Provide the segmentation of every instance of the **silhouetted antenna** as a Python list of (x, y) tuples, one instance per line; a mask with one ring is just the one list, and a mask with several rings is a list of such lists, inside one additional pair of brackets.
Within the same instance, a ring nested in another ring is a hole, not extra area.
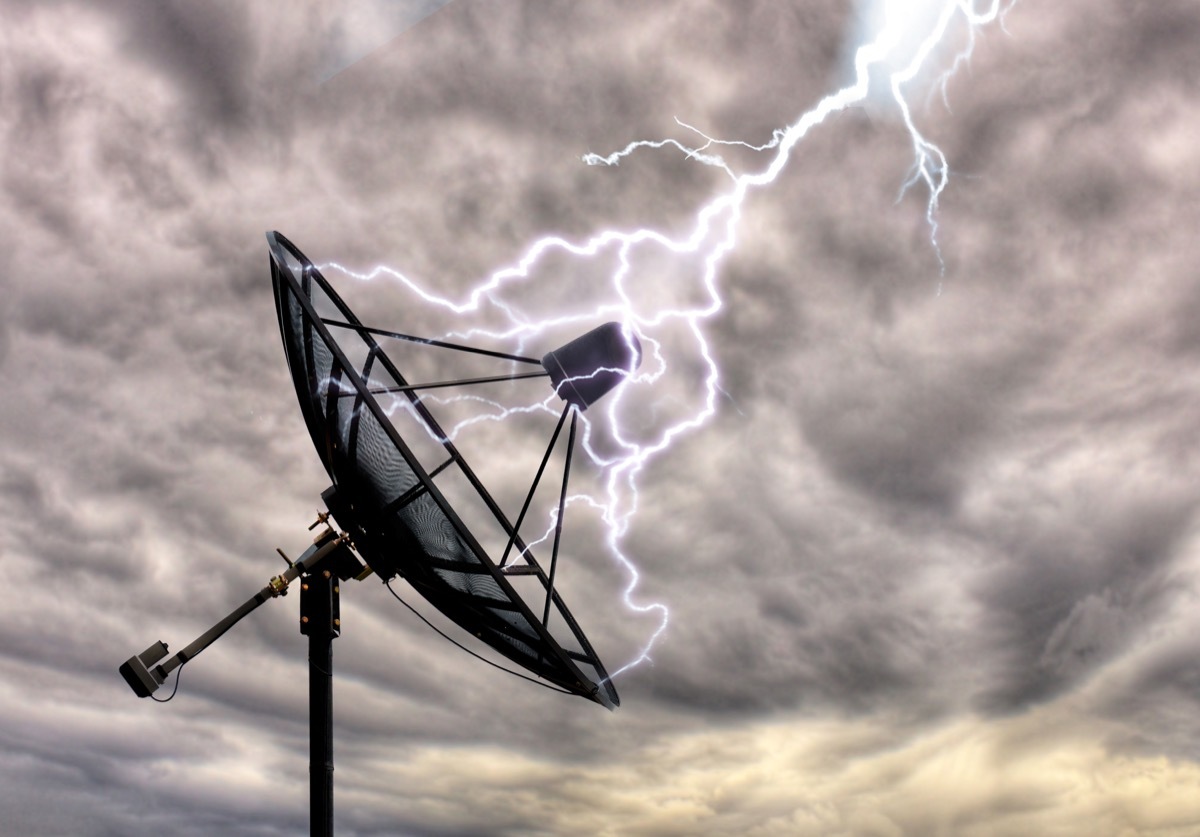
[[(301, 578), (301, 632), (309, 637), (311, 834), (332, 835), (332, 640), (340, 634), (340, 582), (376, 573), (386, 582), (400, 575), (447, 618), (547, 685), (614, 709), (620, 701), (601, 661), (555, 588), (578, 414), (626, 379), (641, 362), (638, 338), (615, 322), (604, 324), (543, 356), (541, 360), (362, 325), (313, 264), (280, 233), (268, 233), (273, 285), (284, 348), (304, 419), (332, 484), (321, 496), (330, 514), (322, 512), (310, 529), (321, 527), (312, 545), (294, 562), (279, 550), (289, 567), (255, 595), (172, 658), (161, 640), (122, 664), (120, 672), (139, 697), (151, 696), (167, 678), (260, 604), (286, 593), (292, 581)], [(422, 400), (420, 391), (433, 388), (464, 387), (545, 377), (566, 403), (515, 522), (511, 523)], [(505, 362), (538, 365), (542, 370), (420, 383), (409, 382), (375, 339), (380, 337), (475, 354)], [(548, 573), (535, 558), (521, 534), (532, 499), (569, 416), (570, 420)], [(461, 476), (501, 530), (506, 546), (497, 564), (447, 498), (441, 484), (453, 475)], [(399, 397), (426, 437), (435, 441), (445, 458), (434, 464), (418, 458), (377, 396)], [(329, 526), (331, 516), (342, 532)]]

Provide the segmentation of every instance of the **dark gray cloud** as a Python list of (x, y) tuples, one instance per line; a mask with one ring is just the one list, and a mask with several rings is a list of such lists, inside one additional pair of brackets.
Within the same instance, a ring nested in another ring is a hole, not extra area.
[(1190, 636), (1178, 636), (1159, 643), (1104, 691), (1098, 700), (1100, 711), (1106, 716), (1123, 722), (1113, 733), (1112, 746), (1122, 751), (1141, 754), (1165, 754), (1173, 758), (1192, 761), (1200, 739), (1200, 732), (1195, 719), (1200, 694), (1196, 661), (1196, 641)]
[(1098, 670), (1133, 642), (1157, 626), (1184, 590), (1178, 563), (1192, 513), (1191, 502), (1184, 506), (1162, 497), (1126, 504), (1090, 495), (1076, 508), (1063, 508), (1058, 522), (1014, 532), (1007, 541), (1009, 562), (980, 577), (977, 593), (991, 617), (991, 641), (996, 645), (999, 682), (981, 698), (1001, 708), (1022, 708), (1031, 701), (1045, 700)]
[(155, 4), (131, 2), (112, 5), (110, 13), (124, 31), (117, 45), (125, 55), (147, 62), (152, 75), (163, 74), (186, 96), (184, 107), (196, 115), (196, 125), (213, 128), (225, 125), (237, 125), (245, 120), (252, 103), (253, 65), (263, 43), (256, 36), (252, 15), (246, 6), (232, 3), (199, 5), (182, 2)]
[[(1152, 814), (1121, 765), (1136, 763), (1164, 798), (1182, 799), (1198, 755), (1194, 653), (1197, 343), (1195, 34), (1200, 18), (1188, 3), (1027, 4), (982, 38), (970, 68), (915, 115), (955, 171), (939, 215), (940, 273), (919, 188), (896, 202), (912, 153), (901, 126), (880, 109), (842, 113), (807, 137), (775, 185), (753, 192), (719, 283), (726, 308), (707, 327), (724, 378), (716, 418), (651, 464), (626, 549), (641, 571), (636, 601), (668, 603), (672, 621), (651, 662), (618, 677), (624, 707), (613, 715), (511, 679), (446, 646), (372, 581), (346, 590), (336, 698), (340, 827), (350, 834), (744, 833), (749, 834), (1069, 833), (1085, 820), (1113, 833), (1195, 828), (1187, 814)], [(283, 834), (304, 830), (306, 668), (292, 600), (270, 603), (186, 668), (176, 701), (160, 708), (129, 696), (115, 666), (157, 638), (184, 644), (277, 572), (276, 546), (299, 553), (325, 480), (296, 407), (275, 324), (262, 231), (278, 228), (315, 259), (366, 268), (384, 261), (447, 294), (460, 293), (549, 231), (580, 239), (602, 228), (650, 225), (678, 234), (728, 179), (672, 150), (638, 153), (612, 168), (584, 167), (579, 157), (648, 136), (697, 140), (674, 116), (712, 135), (761, 143), (842, 80), (844, 35), (857, 13), (847, 4), (452, 2), (376, 54), (318, 84), (332, 6), (214, 3), (2, 4), (11, 22), (0, 55), (0, 375), (2, 556), (11, 589), (0, 615), (0, 813), (21, 834)], [(632, 658), (658, 622), (618, 604), (628, 577), (598, 545), (598, 524), (582, 514), (561, 583), (573, 610), (613, 669)], [(557, 259), (512, 297), (536, 311), (581, 302), (613, 266)], [(384, 278), (363, 285), (330, 272), (354, 307), (381, 323), (453, 328)], [(657, 420), (695, 399), (705, 372), (684, 333), (661, 331), (673, 364), (640, 419)], [(509, 503), (539, 430), (524, 425), (504, 439), (487, 429), (462, 444), (510, 454), (481, 466)], [(696, 301), (695, 263), (640, 255), (634, 292)], [(1127, 790), (1127, 804), (1059, 792), (1061, 765)], [(724, 148), (737, 170), (758, 169), (768, 156)]]

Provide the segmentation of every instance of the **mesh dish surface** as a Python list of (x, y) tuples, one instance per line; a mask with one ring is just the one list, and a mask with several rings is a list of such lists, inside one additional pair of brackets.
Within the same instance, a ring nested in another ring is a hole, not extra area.
[[(498, 568), (438, 488), (439, 475), (457, 469), (491, 511), (507, 539), (513, 527), (416, 394), (409, 390), (400, 397), (423, 429), (445, 449), (446, 462), (428, 472), (401, 437), (371, 389), (382, 381), (400, 388), (408, 383), (369, 332), (355, 329), (362, 325), (312, 263), (280, 233), (268, 233), (273, 285), (284, 348), (306, 424), (333, 485), (329, 508), (370, 567), (385, 580), (399, 574), (447, 618), (524, 669), (556, 686), (612, 709), (620, 702), (603, 666), (556, 590), (551, 596), (549, 616), (545, 625), (512, 585), (518, 583), (545, 599), (548, 577), (518, 537), (513, 549), (525, 553), (527, 564), (520, 575), (511, 575)], [(330, 327), (337, 328), (341, 343), (333, 338)], [(552, 623), (562, 643), (546, 628)]]

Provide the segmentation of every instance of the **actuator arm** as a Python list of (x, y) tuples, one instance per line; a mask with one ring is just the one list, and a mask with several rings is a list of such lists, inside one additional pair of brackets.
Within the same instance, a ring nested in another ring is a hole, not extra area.
[(283, 573), (272, 578), (265, 587), (164, 663), (155, 666), (170, 651), (163, 641), (156, 642), (140, 654), (133, 656), (119, 667), (119, 671), (138, 697), (150, 697), (173, 670), (192, 659), (214, 642), (245, 616), (270, 599), (285, 594), (290, 582), (308, 571), (319, 562), (338, 549), (349, 549), (344, 539), (327, 528), (303, 555)]

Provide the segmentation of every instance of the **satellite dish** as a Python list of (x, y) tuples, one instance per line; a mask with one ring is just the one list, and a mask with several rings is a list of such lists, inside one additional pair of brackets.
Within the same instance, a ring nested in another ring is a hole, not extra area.
[[(328, 507), (371, 569), (386, 580), (400, 574), (425, 598), (459, 626), (532, 673), (568, 691), (613, 708), (620, 702), (599, 658), (553, 587), (559, 538), (547, 573), (527, 549), (517, 529), (507, 518), (419, 396), (422, 389), (534, 377), (549, 377), (566, 404), (546, 457), (571, 413), (568, 463), (574, 438), (575, 408), (583, 409), (617, 385), (636, 364), (640, 350), (635, 339), (623, 340), (619, 324), (606, 324), (537, 360), (365, 327), (308, 259), (280, 233), (270, 233), (272, 275), (286, 354), (305, 420), (334, 488), (324, 496)], [(488, 354), (502, 361), (538, 367), (534, 372), (412, 385), (378, 344), (376, 337), (418, 341), (448, 349)], [(439, 479), (456, 471), (464, 477), (508, 537), (508, 548), (497, 560), (490, 557), (439, 488)], [(380, 404), (381, 396), (403, 397), (425, 432), (440, 443), (445, 459), (428, 470), (388, 417), (397, 408)], [(544, 602), (541, 612), (535, 612), (513, 586), (523, 580), (539, 585)], [(514, 551), (525, 558), (522, 563), (509, 564)]]
[[(638, 338), (615, 323), (606, 323), (537, 359), (362, 325), (308, 258), (280, 233), (267, 233), (278, 318), (286, 356), (304, 419), (332, 485), (321, 495), (330, 514), (321, 513), (310, 529), (322, 526), (310, 548), (283, 573), (183, 650), (161, 664), (169, 649), (161, 640), (124, 663), (119, 671), (139, 697), (152, 696), (168, 677), (263, 602), (286, 593), (291, 582), (301, 577), (301, 630), (310, 642), (310, 796), (313, 834), (332, 835), (332, 639), (340, 635), (340, 581), (377, 574), (387, 583), (399, 575), (452, 622), (550, 686), (614, 709), (620, 701), (600, 659), (554, 586), (578, 415), (626, 379), (641, 362)], [(432, 414), (420, 394), (425, 389), (467, 386), (544, 377), (565, 404), (515, 523), (510, 521)], [(379, 344), (382, 338), (486, 356), (511, 368), (515, 363), (531, 371), (412, 384)], [(570, 421), (549, 568), (537, 562), (520, 532), (535, 492), (569, 417)], [(448, 497), (446, 481), (456, 477), (474, 501), (482, 505), (505, 546), (497, 560)], [(431, 439), (438, 454), (436, 463), (416, 452), (420, 442), (428, 452)], [(392, 419), (399, 411), (407, 417), (407, 439)], [(343, 531), (333, 531), (330, 516)]]

